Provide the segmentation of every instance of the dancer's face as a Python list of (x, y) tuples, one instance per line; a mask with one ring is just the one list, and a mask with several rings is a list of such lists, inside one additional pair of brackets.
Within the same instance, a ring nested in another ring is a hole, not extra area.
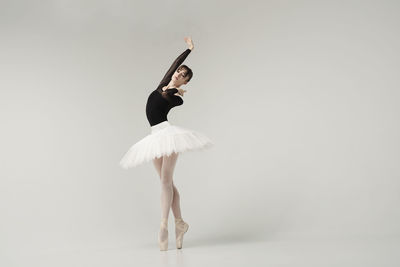
[(187, 70), (183, 68), (176, 70), (172, 77), (172, 79), (176, 85), (180, 86), (180, 85), (188, 83), (187, 82), (188, 77), (187, 74)]

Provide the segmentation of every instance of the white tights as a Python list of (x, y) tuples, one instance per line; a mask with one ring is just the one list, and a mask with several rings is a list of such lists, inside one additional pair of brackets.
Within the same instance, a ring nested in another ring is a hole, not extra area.
[(173, 174), (176, 163), (178, 157), (178, 153), (173, 153), (169, 156), (164, 156), (153, 160), (153, 163), (159, 175), (161, 182), (161, 220), (168, 220), (170, 207), (172, 210), (173, 214), (176, 219), (181, 218), (180, 201), (180, 196), (178, 191), (173, 182)]

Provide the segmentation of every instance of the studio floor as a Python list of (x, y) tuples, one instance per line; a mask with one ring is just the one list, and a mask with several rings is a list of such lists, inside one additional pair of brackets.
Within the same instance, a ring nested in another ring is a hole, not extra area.
[(176, 250), (174, 240), (170, 240), (168, 251), (159, 251), (157, 242), (134, 242), (125, 245), (109, 244), (98, 244), (70, 246), (44, 249), (34, 252), (34, 249), (23, 257), (16, 259), (10, 266), (73, 267), (84, 266), (108, 267), (129, 266), (197, 266), (201, 267), (228, 266), (278, 266), (309, 267), (314, 266), (367, 267), (371, 266), (388, 267), (400, 267), (400, 243), (398, 239), (387, 237), (383, 238), (358, 238), (346, 239), (308, 238), (264, 240), (251, 240), (228, 238), (192, 239), (188, 238), (184, 242), (184, 249)]

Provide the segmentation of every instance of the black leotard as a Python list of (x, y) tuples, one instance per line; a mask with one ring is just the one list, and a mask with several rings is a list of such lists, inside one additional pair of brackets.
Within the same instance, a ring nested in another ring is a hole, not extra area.
[(173, 63), (156, 89), (149, 95), (146, 106), (146, 115), (149, 122), (151, 126), (167, 120), (167, 115), (170, 109), (183, 104), (183, 99), (179, 96), (173, 95), (179, 91), (175, 88), (171, 88), (164, 91), (161, 89), (169, 83), (176, 69), (180, 66), (191, 51), (190, 49), (186, 49), (182, 54), (177, 57)]

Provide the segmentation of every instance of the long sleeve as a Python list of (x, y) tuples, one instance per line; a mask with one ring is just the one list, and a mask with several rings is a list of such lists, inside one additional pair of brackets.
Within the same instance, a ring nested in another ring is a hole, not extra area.
[(170, 96), (175, 94), (179, 92), (178, 91), (176, 88), (170, 88), (165, 91), (169, 96), (170, 94)]
[(179, 92), (178, 91), (176, 88), (171, 88), (166, 90), (162, 93), (168, 95), (167, 99), (169, 103), (173, 105), (174, 106), (182, 105), (183, 103), (183, 99), (181, 97), (174, 95)]
[(170, 81), (172, 77), (172, 76), (177, 69), (184, 61), (191, 51), (191, 49), (187, 48), (182, 54), (177, 57), (168, 70), (161, 81), (158, 87), (162, 86), (166, 86)]

